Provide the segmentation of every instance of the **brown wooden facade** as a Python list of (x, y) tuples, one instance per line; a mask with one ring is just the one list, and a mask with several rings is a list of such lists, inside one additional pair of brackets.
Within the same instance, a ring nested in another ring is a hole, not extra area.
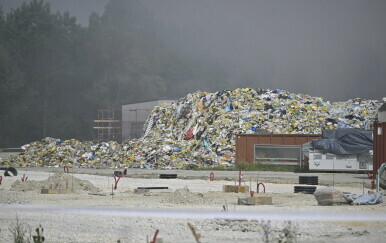
[(254, 161), (254, 146), (257, 145), (301, 145), (310, 141), (317, 138), (322, 136), (318, 134), (237, 134), (236, 137), (236, 163), (244, 163), (242, 162), (253, 163)]
[(386, 163), (386, 122), (375, 122), (374, 124), (373, 137), (373, 170), (374, 174), (376, 174), (378, 170), (383, 163)]

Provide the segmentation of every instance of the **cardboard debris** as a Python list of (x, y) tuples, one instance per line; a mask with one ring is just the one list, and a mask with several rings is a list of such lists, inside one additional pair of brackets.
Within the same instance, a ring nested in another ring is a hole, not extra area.
[(233, 166), (235, 162), (235, 134), (268, 132), (278, 134), (320, 134), (323, 128), (331, 129), (338, 128), (367, 128), (373, 121), (382, 102), (374, 100), (363, 100), (358, 98), (344, 102), (333, 102), (325, 101), (321, 98), (302, 94), (296, 94), (281, 90), (245, 89), (226, 90), (214, 93), (200, 92), (189, 94), (176, 102), (161, 104), (154, 108), (144, 126), (144, 136), (139, 139), (129, 140), (121, 144), (113, 142), (94, 144), (73, 139), (64, 141), (53, 138), (48, 138), (22, 146), (24, 153), (6, 159), (0, 163), (7, 165), (11, 164), (21, 166), (57, 166), (96, 167), (100, 166), (113, 167), (160, 168), (182, 168), (207, 167), (215, 165), (228, 166)]
[(240, 193), (244, 193), (249, 191), (249, 186), (244, 186), (228, 185), (223, 185), (223, 192), (229, 192)]

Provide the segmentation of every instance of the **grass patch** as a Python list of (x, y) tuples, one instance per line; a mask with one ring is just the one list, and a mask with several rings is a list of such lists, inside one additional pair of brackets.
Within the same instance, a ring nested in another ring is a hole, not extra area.
[(199, 171), (233, 171), (238, 170), (234, 167), (227, 167), (219, 165), (214, 165), (216, 166), (202, 167), (198, 167), (192, 168), (192, 170)]
[(244, 163), (240, 163), (236, 165), (237, 170), (242, 169), (240, 170), (247, 171), (273, 171), (278, 172), (276, 171), (287, 172), (294, 172), (298, 170), (299, 170), (299, 166), (295, 165), (281, 165), (261, 164), (254, 164)]
[(31, 243), (31, 238), (33, 243), (44, 243), (45, 239), (43, 235), (44, 230), (42, 226), (40, 224), (39, 227), (35, 230), (37, 234), (38, 235), (31, 235), (31, 226), (26, 223), (19, 221), (19, 219), (17, 215), (16, 216), (16, 222), (9, 227), (10, 235), (14, 243)]
[(192, 169), (192, 170), (201, 171), (239, 171), (240, 169), (243, 171), (264, 171), (285, 172), (303, 172), (308, 171), (308, 168), (302, 168), (302, 169), (297, 165), (281, 165), (259, 164), (239, 163), (234, 166), (230, 167), (227, 167), (219, 165), (212, 166), (206, 167), (197, 167)]

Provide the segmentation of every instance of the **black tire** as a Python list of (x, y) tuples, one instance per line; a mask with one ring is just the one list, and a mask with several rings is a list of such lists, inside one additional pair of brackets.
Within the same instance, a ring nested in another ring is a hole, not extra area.
[(315, 179), (316, 178), (317, 180), (318, 176), (299, 176), (299, 179)]
[(318, 176), (299, 176), (299, 184), (314, 185), (318, 185)]
[(313, 194), (315, 192), (316, 188), (315, 186), (294, 186), (294, 193), (298, 193)]
[(310, 194), (314, 194), (314, 192), (310, 191), (298, 191), (300, 192), (295, 192), (293, 193), (297, 193)]
[(312, 185), (318, 185), (318, 181), (300, 181), (299, 184)]
[(159, 177), (161, 179), (176, 179), (177, 178), (177, 174), (160, 174)]
[(301, 189), (299, 190), (307, 189), (305, 190), (310, 189), (316, 189), (316, 186), (294, 186), (294, 189)]
[[(9, 167), (5, 170), (4, 175), (5, 176), (17, 176), (18, 172), (17, 171), (14, 167)], [(11, 174), (9, 173), (10, 171), (11, 173)]]
[(137, 187), (137, 189), (149, 189), (147, 190), (153, 189), (151, 190), (158, 189), (169, 189), (169, 187)]

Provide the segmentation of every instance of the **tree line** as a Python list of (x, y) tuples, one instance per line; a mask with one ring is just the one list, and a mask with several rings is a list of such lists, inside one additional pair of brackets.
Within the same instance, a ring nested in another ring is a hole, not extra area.
[(112, 109), (120, 108), (122, 104), (134, 103), (149, 100), (178, 98), (197, 90), (212, 90), (221, 83), (223, 88), (227, 73), (209, 61), (184, 55), (182, 50), (174, 47), (162, 39), (163, 35), (179, 35), (173, 30), (168, 29), (155, 19), (152, 12), (141, 4), (139, 0), (112, 0), (107, 3), (103, 14), (90, 14), (88, 26), (81, 26), (69, 12), (60, 13), (51, 11), (49, 4), (41, 0), (32, 0), (6, 13), (0, 12), (0, 147), (12, 147), (38, 140), (48, 136), (65, 139), (74, 138), (82, 140), (94, 140), (95, 136), (92, 127), (99, 108)]

